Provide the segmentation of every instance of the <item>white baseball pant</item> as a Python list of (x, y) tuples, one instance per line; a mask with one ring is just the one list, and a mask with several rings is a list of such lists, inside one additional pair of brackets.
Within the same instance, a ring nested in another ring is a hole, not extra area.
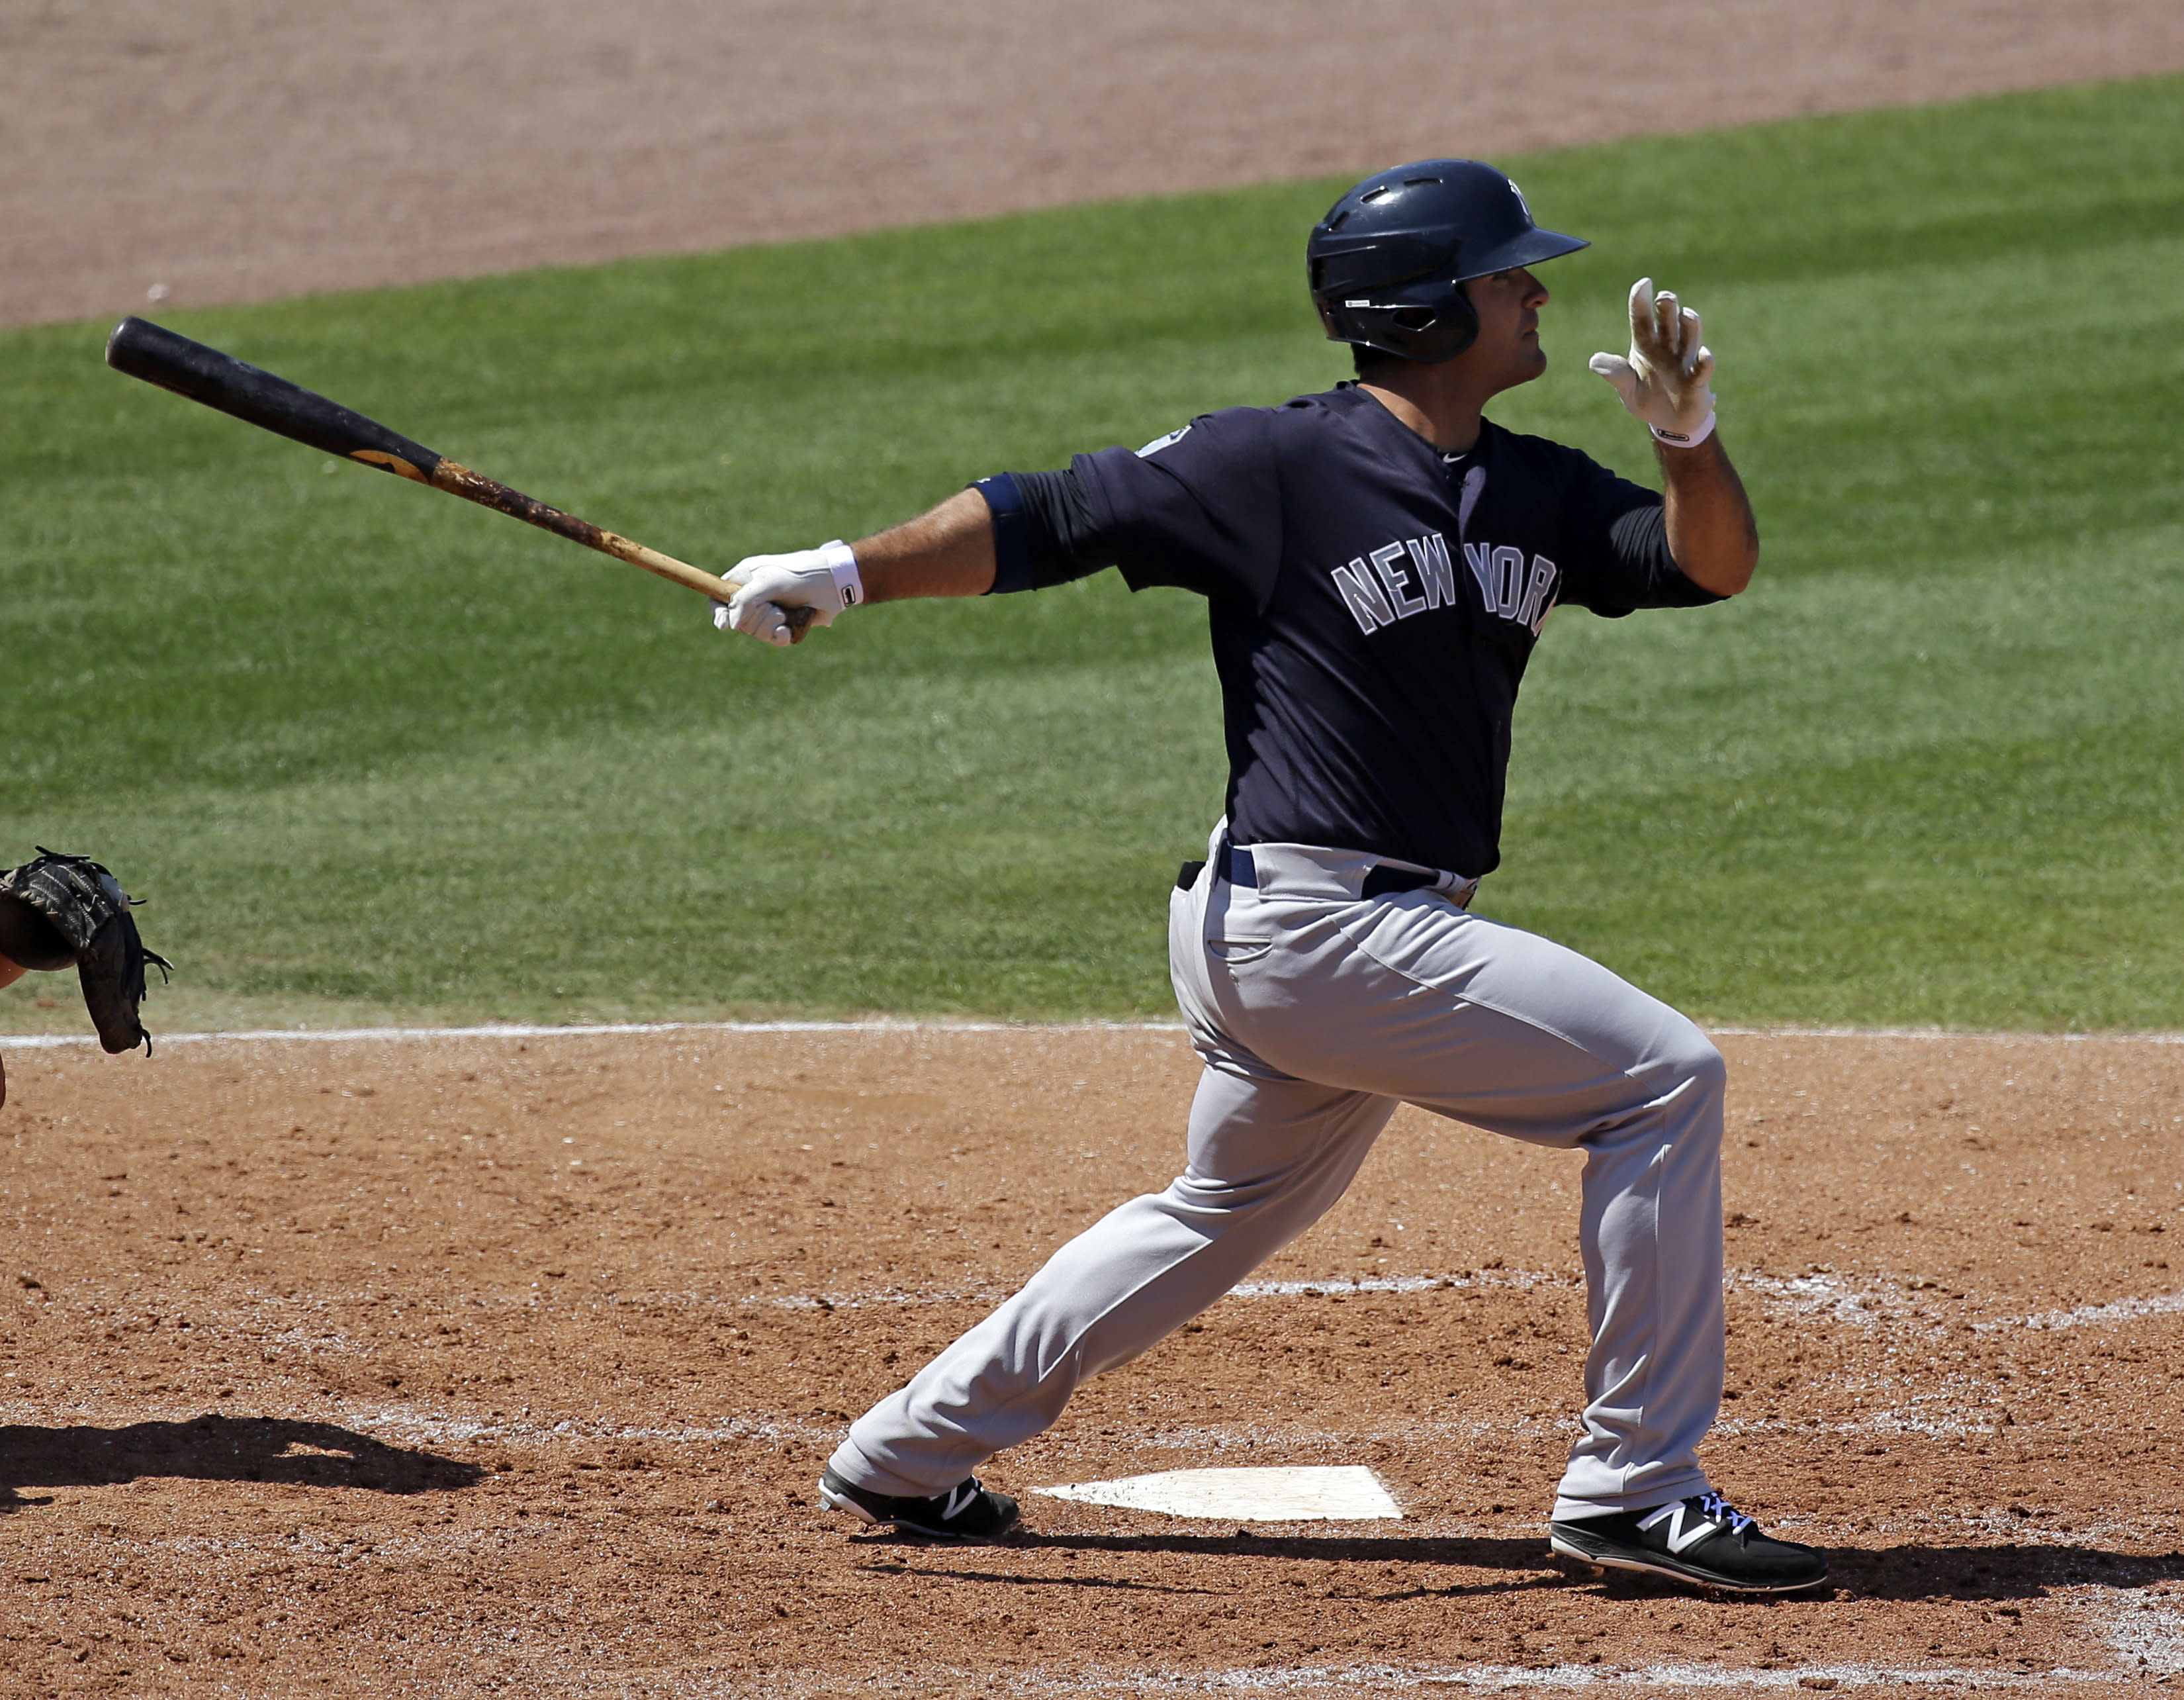
[(1190, 1116), (1185, 1170), (1162, 1192), (1127, 1202), (1061, 1248), (1021, 1290), (852, 1426), (832, 1466), (853, 1483), (887, 1495), (928, 1496), (953, 1486), (992, 1455), (1050, 1426), (1084, 1380), (1128, 1362), (1215, 1301), (1334, 1205), (1401, 1101), (1529, 1143), (1585, 1153), (1580, 1229), (1591, 1335), (1581, 1427), (1551, 1515), (1563, 1519), (1648, 1507), (1708, 1491), (1696, 1450), (1717, 1415), (1724, 1370), (1719, 1164), (1725, 1071), (1717, 1050), (1690, 1021), (1574, 950), (1464, 911), (1473, 883), (1442, 873), (1434, 887), (1366, 900), (1358, 894), (1377, 857), (1293, 844), (1251, 846), (1256, 889), (1223, 878), (1224, 838), (1217, 829), (1207, 867), (1170, 906), (1171, 973), (1203, 1071)]

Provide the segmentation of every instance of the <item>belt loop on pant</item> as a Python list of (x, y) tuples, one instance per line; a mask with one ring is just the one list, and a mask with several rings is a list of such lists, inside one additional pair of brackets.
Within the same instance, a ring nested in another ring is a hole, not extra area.
[(1367, 900), (1420, 889), (1438, 884), (1438, 875), (1421, 871), (1397, 868), (1382, 863), (1368, 871), (1361, 884), (1361, 897)]

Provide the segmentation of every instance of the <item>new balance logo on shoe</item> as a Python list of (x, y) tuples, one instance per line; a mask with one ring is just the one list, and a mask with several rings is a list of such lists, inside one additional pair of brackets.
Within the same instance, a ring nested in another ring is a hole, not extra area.
[(1641, 1571), (1662, 1575), (1707, 1589), (1736, 1593), (1787, 1593), (1816, 1586), (1828, 1580), (1828, 1563), (1823, 1550), (1767, 1537), (1752, 1518), (1739, 1512), (1719, 1494), (1708, 1492), (1639, 1511), (1550, 1523), (1551, 1549), (1590, 1569)]
[(939, 1514), (941, 1522), (947, 1523), (958, 1519), (965, 1510), (977, 1503), (982, 1496), (982, 1491), (977, 1479), (973, 1477), (959, 1485), (944, 1497), (944, 1502)]
[(1751, 1525), (1753, 1520), (1736, 1512), (1718, 1495), (1709, 1494), (1696, 1500), (1671, 1502), (1642, 1518), (1637, 1527), (1646, 1531), (1666, 1520), (1664, 1537), (1669, 1552), (1680, 1555), (1685, 1550), (1714, 1534), (1727, 1521), (1734, 1532), (1737, 1525)]

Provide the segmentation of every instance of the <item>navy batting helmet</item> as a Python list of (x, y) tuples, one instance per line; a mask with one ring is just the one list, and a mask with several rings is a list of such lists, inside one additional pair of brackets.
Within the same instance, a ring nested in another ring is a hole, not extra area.
[(1536, 227), (1520, 190), (1500, 171), (1476, 161), (1438, 159), (1407, 164), (1368, 178), (1346, 193), (1313, 230), (1307, 246), (1308, 281), (1329, 339), (1368, 347), (1411, 360), (1436, 364), (1460, 354), (1478, 335), (1478, 318), (1461, 287), (1463, 281), (1537, 263), (1586, 247), (1586, 241)]

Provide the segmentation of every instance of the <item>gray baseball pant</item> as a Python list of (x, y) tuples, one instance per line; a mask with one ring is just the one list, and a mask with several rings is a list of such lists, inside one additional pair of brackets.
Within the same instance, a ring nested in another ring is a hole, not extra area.
[(1048, 1428), (1084, 1380), (1128, 1362), (1212, 1304), (1334, 1205), (1401, 1101), (1532, 1144), (1585, 1153), (1580, 1229), (1591, 1335), (1581, 1428), (1551, 1515), (1559, 1519), (1641, 1508), (1708, 1491), (1696, 1450), (1717, 1415), (1724, 1370), (1719, 1163), (1725, 1073), (1718, 1051), (1691, 1022), (1588, 959), (1545, 939), (1466, 912), (1473, 883), (1442, 873), (1435, 887), (1365, 900), (1360, 890), (1377, 857), (1295, 845), (1253, 845), (1256, 889), (1224, 878), (1218, 830), (1207, 868), (1170, 906), (1171, 973), (1203, 1071), (1189, 1119), (1186, 1168), (1164, 1191), (1127, 1202), (1061, 1248), (1020, 1291), (854, 1424), (831, 1463), (850, 1482), (883, 1494), (926, 1497), (955, 1485), (989, 1457)]

